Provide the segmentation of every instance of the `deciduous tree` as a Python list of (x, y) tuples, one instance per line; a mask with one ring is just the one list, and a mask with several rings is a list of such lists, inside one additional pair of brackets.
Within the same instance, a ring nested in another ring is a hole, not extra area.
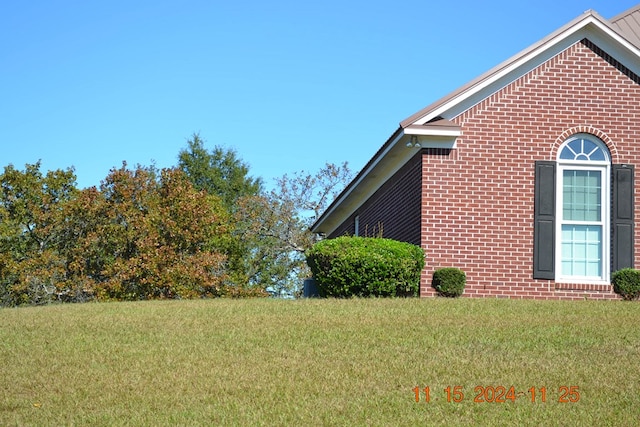
[(91, 262), (87, 267), (87, 276), (97, 278), (95, 286), (97, 296), (102, 299), (125, 299), (190, 298), (206, 296), (220, 296), (224, 294), (226, 274), (224, 266), (225, 256), (215, 244), (225, 239), (228, 233), (227, 216), (219, 200), (203, 191), (196, 190), (182, 172), (176, 169), (164, 169), (159, 172), (152, 168), (138, 167), (134, 170), (127, 169), (125, 164), (119, 169), (113, 169), (101, 185), (100, 196), (91, 208), (96, 216), (102, 218), (94, 230), (89, 230), (81, 245), (89, 251)]
[(74, 242), (65, 239), (60, 226), (65, 221), (64, 205), (75, 197), (78, 191), (75, 185), (76, 178), (73, 169), (49, 171), (44, 176), (40, 170), (41, 163), (27, 164), (22, 172), (11, 165), (6, 166), (0, 177), (0, 294), (3, 304), (44, 303), (63, 298), (73, 298), (66, 288), (69, 278), (65, 260), (61, 252)]
[(128, 168), (124, 162), (120, 169), (112, 169), (99, 188), (92, 187), (80, 191), (74, 187), (75, 177), (72, 170), (50, 172), (43, 176), (37, 163), (20, 172), (9, 165), (0, 177), (0, 298), (3, 305), (36, 304), (57, 301), (85, 301), (92, 298), (120, 300), (260, 295), (259, 290), (234, 287), (228, 281), (228, 268), (224, 251), (232, 239), (230, 216), (218, 197), (195, 189), (184, 173), (177, 168), (158, 170), (153, 167)]
[(310, 230), (310, 226), (351, 179), (351, 173), (346, 162), (340, 165), (327, 163), (324, 168), (313, 174), (302, 171), (291, 176), (285, 175), (276, 182), (276, 187), (268, 193), (239, 200), (237, 213), (236, 232), (243, 241), (251, 242), (252, 250), (246, 260), (250, 280), (263, 286), (272, 288), (277, 293), (292, 294), (310, 273), (306, 264), (304, 253), (318, 240)]

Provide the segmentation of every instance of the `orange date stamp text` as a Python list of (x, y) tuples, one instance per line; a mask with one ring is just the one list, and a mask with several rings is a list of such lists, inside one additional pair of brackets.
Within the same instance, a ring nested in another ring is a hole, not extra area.
[(424, 402), (429, 403), (435, 398), (446, 399), (447, 402), (459, 403), (471, 398), (473, 395), (473, 403), (499, 403), (514, 402), (517, 400), (526, 400), (532, 403), (545, 403), (549, 401), (556, 401), (559, 403), (575, 403), (579, 401), (581, 396), (578, 386), (560, 386), (556, 389), (551, 390), (546, 387), (530, 387), (525, 390), (518, 390), (513, 386), (508, 387), (500, 385), (494, 386), (475, 386), (471, 395), (462, 386), (456, 385), (454, 386), (448, 386), (442, 390), (442, 394), (434, 393), (437, 390), (432, 390), (430, 386), (422, 387), (417, 386), (412, 389), (414, 393), (416, 402)]

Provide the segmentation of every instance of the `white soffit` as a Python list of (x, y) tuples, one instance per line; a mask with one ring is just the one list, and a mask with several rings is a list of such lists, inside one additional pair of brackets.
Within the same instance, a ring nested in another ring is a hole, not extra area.
[(412, 125), (403, 129), (404, 135), (414, 135), (440, 137), (456, 137), (461, 136), (462, 133), (460, 127), (454, 128), (443, 127), (441, 128), (435, 127), (431, 127), (416, 125)]

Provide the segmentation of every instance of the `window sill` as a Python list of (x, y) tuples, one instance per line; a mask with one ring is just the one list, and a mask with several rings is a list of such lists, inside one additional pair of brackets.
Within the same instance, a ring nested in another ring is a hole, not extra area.
[(568, 290), (591, 291), (610, 291), (612, 288), (610, 283), (606, 282), (579, 283), (578, 283), (555, 282), (555, 290)]

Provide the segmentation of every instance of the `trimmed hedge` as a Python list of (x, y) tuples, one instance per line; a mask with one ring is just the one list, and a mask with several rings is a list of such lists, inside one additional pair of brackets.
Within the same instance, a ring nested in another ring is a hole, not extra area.
[(466, 282), (466, 274), (461, 270), (457, 268), (448, 267), (446, 268), (441, 268), (435, 271), (433, 275), (432, 286), (439, 295), (447, 297), (458, 297), (462, 295)]
[(307, 262), (315, 278), (320, 296), (328, 297), (371, 297), (418, 296), (421, 271), (424, 267), (424, 252), (420, 247), (413, 244), (382, 238), (352, 237), (345, 236), (318, 242), (307, 252)]
[(632, 268), (626, 268), (615, 272), (612, 275), (611, 281), (613, 286), (614, 292), (620, 295), (625, 300), (635, 300), (640, 294), (640, 271)]

